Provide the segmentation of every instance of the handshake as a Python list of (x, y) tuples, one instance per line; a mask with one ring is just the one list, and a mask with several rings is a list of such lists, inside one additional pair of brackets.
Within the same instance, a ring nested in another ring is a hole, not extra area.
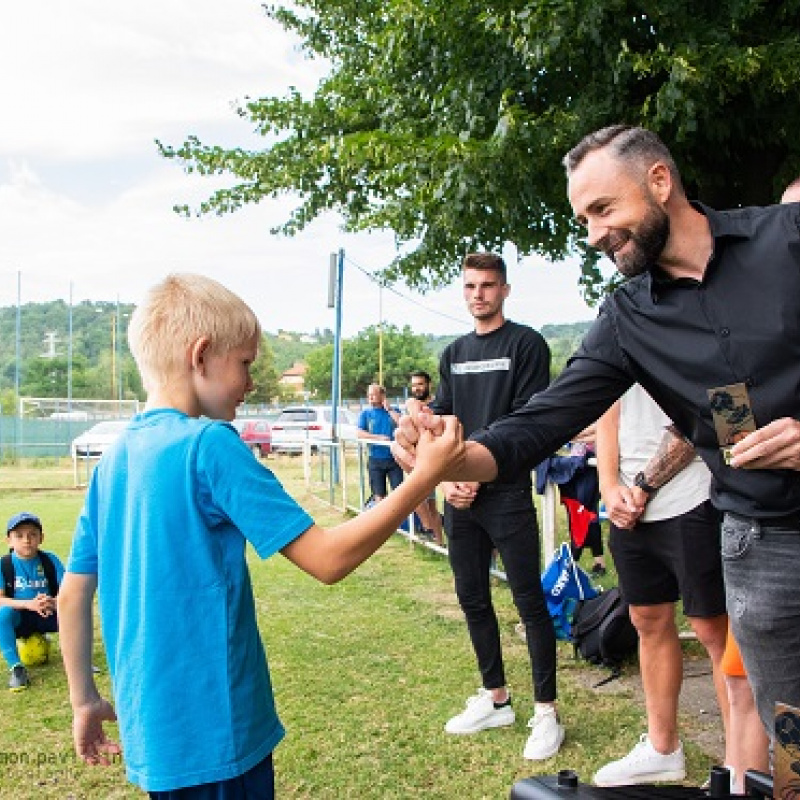
[(405, 472), (409, 473), (424, 466), (440, 471), (438, 480), (453, 481), (472, 481), (485, 482), (493, 480), (497, 472), (495, 461), (488, 449), (475, 442), (464, 442), (462, 426), (457, 417), (437, 415), (417, 399), (409, 399), (406, 404), (407, 414), (402, 417), (398, 423), (391, 446), (392, 455)]

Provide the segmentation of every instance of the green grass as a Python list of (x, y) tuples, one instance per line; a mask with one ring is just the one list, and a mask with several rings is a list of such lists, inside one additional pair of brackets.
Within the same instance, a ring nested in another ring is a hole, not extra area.
[[(599, 765), (628, 751), (644, 728), (644, 710), (627, 690), (611, 686), (599, 693), (589, 687), (605, 673), (573, 660), (571, 646), (559, 644), (560, 706), (568, 737), (558, 758), (536, 765), (521, 758), (530, 710), (530, 677), (526, 648), (514, 631), (517, 616), (506, 587), (499, 583), (494, 591), (500, 616), (509, 683), (516, 696), (517, 722), (511, 727), (472, 737), (446, 737), (442, 724), (480, 684), (462, 616), (454, 599), (450, 569), (442, 558), (396, 537), (353, 575), (335, 587), (323, 587), (278, 556), (266, 562), (250, 559), (259, 620), (271, 667), (278, 708), (289, 733), (275, 755), (279, 798), (504, 798), (518, 778), (570, 767), (587, 779)], [(50, 663), (33, 669), (30, 691), (12, 695), (0, 686), (0, 798), (131, 798), (143, 795), (126, 783), (121, 763), (106, 769), (83, 767), (72, 757), (69, 704), (58, 647)], [(40, 471), (38, 483), (27, 474), (24, 484), (4, 477), (4, 485), (29, 488), (0, 488), (0, 517), (26, 508), (40, 514), (45, 524), (46, 546), (65, 558), (83, 493), (74, 490), (47, 488), (54, 466)], [(287, 487), (322, 524), (335, 524), (342, 517), (304, 491), (300, 459), (269, 459)], [(705, 778), (711, 759), (688, 745), (690, 779), (697, 783)], [(95, 663), (105, 664), (98, 641)], [(602, 581), (610, 586), (615, 579), (612, 573)], [(98, 679), (107, 692), (107, 674)]]

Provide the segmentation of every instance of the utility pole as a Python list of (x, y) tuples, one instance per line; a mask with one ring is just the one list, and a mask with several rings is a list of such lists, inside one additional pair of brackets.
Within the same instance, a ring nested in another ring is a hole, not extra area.
[[(341, 401), (341, 351), (342, 303), (344, 255), (344, 250), (340, 249), (338, 254), (332, 252), (330, 259), (329, 308), (332, 300), (335, 312), (334, 347), (331, 394), (332, 400), (332, 437), (334, 442), (338, 442), (338, 411)], [(339, 478), (338, 461), (334, 452), (332, 467), (334, 481), (338, 483)]]

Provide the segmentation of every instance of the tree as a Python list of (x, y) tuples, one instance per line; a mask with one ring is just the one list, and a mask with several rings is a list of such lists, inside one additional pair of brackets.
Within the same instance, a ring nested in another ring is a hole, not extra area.
[(248, 397), (248, 402), (259, 403), (269, 403), (280, 394), (279, 377), (275, 365), (275, 358), (273, 350), (266, 335), (262, 335), (262, 339), (257, 358), (251, 370), (254, 387), (253, 391)]
[[(437, 361), (427, 349), (424, 336), (413, 334), (409, 326), (404, 326), (402, 330), (393, 325), (383, 326), (382, 340), (383, 358), (383, 384), (390, 396), (401, 396), (409, 383), (409, 374), (419, 368), (436, 375)], [(342, 342), (342, 396), (347, 397), (364, 397), (369, 384), (379, 380), (380, 330), (378, 326), (370, 326), (351, 339)], [(305, 386), (320, 399), (331, 398), (333, 345), (326, 345), (312, 351), (307, 358), (308, 370), (305, 377)]]
[[(292, 89), (282, 98), (249, 99), (238, 112), (269, 141), (261, 152), (205, 144), (192, 135), (179, 148), (158, 143), (164, 156), (180, 160), (189, 172), (232, 175), (236, 183), (209, 196), (197, 213), (228, 213), (260, 199), (290, 192), (300, 196), (299, 205), (278, 231), (292, 236), (328, 208), (341, 212), (346, 230), (391, 229), (404, 247), (384, 272), (388, 280), (403, 279), (411, 286), (441, 285), (453, 279), (464, 252), (475, 248), (499, 249), (506, 240), (515, 241), (521, 254), (536, 252), (557, 260), (582, 245), (566, 199), (561, 156), (587, 132), (618, 121), (640, 124), (657, 131), (673, 150), (690, 194), (718, 207), (773, 202), (781, 187), (800, 172), (800, 8), (798, 1), (730, 0), (701, 4), (680, 0), (642, 5), (615, 0), (297, 0), (290, 7), (274, 6), (268, 13), (301, 39), (307, 55), (326, 59), (332, 68), (311, 99)], [(588, 300), (598, 298), (602, 281), (593, 255), (585, 252), (581, 285)]]

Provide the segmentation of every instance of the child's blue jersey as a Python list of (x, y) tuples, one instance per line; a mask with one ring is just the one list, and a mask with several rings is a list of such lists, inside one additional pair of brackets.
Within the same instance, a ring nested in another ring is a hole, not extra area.
[[(41, 594), (49, 594), (49, 586), (38, 555), (31, 559), (20, 559), (13, 550), (11, 554), (14, 571), (14, 598), (21, 600), (33, 599)], [(44, 551), (50, 558), (53, 563), (56, 574), (56, 581), (60, 585), (63, 579), (64, 569), (62, 562), (53, 552)]]
[(68, 571), (98, 576), (98, 601), (128, 777), (147, 791), (162, 791), (233, 778), (252, 768), (272, 751), (285, 733), (276, 713), (265, 653), (257, 629), (253, 594), (245, 558), (245, 541), (250, 541), (261, 558), (270, 557), (314, 524), (311, 518), (287, 495), (273, 474), (255, 459), (230, 425), (192, 418), (170, 408), (139, 414), (95, 469), (75, 535)]

